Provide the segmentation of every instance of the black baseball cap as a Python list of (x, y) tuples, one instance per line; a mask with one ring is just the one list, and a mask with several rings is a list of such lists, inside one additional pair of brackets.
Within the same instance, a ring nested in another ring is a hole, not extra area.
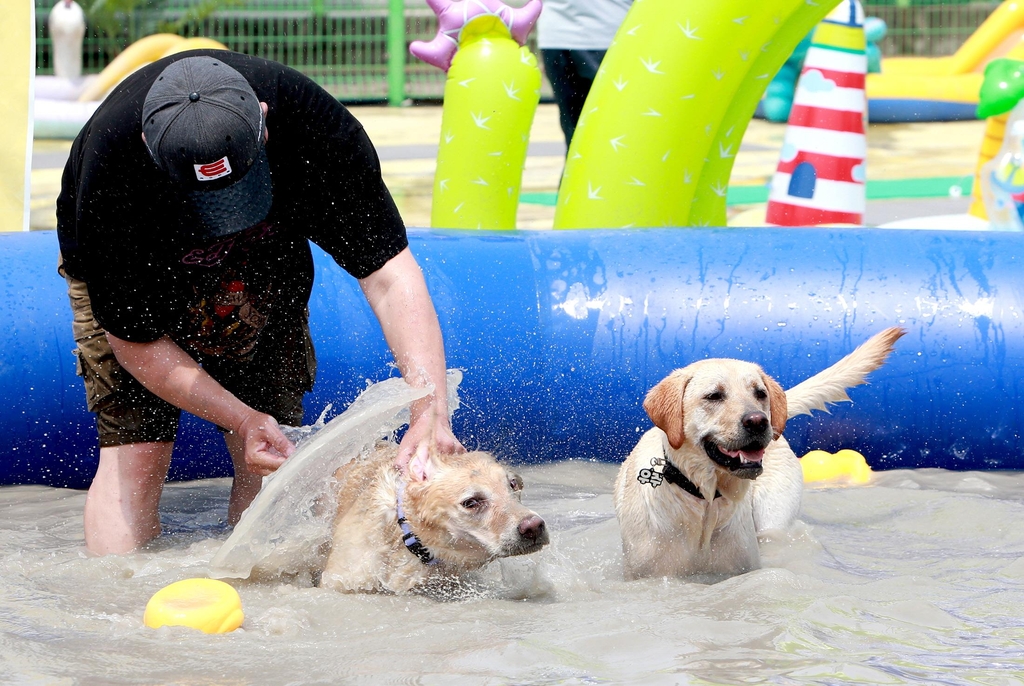
[(265, 152), (263, 114), (258, 98), (250, 85), (239, 72), (215, 57), (195, 56), (177, 60), (166, 67), (153, 83), (144, 101), (142, 126), (147, 146), (156, 164), (185, 190), (191, 233), (204, 238), (222, 237), (243, 230), (265, 220), (272, 203), (272, 190), (269, 166)]

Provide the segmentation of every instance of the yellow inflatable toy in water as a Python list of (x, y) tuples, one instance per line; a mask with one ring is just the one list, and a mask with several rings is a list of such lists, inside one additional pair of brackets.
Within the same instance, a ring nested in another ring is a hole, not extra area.
[(615, 228), (702, 225), (726, 225), (726, 193), (733, 162), (746, 129), (766, 86), (799, 42), (839, 1), (771, 0), (755, 3), (745, 0), (646, 0), (633, 4), (598, 72), (571, 144), (558, 197), (554, 229), (611, 227)]
[(146, 607), (143, 621), (147, 627), (156, 628), (163, 626), (185, 626), (209, 633), (226, 633), (237, 629), (242, 623), (244, 618), (240, 598), (236, 590), (225, 582), (203, 578), (193, 578), (176, 582), (165, 587), (152, 596)]
[(845, 449), (833, 454), (820, 450), (814, 450), (807, 453), (800, 460), (803, 472), (804, 482), (809, 483), (832, 481), (843, 481), (854, 484), (864, 484), (870, 481), (872, 471), (862, 454), (853, 450)]

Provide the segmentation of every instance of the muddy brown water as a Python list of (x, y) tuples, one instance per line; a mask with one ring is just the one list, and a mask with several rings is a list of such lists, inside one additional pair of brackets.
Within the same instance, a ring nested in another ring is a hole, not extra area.
[(162, 506), (165, 535), (139, 553), (98, 558), (85, 553), (81, 525), (84, 492), (36, 486), (0, 487), (0, 683), (9, 684), (603, 684), (1024, 684), (1024, 474), (927, 470), (879, 472), (867, 487), (807, 487), (800, 523), (762, 543), (763, 569), (713, 584), (671, 579), (623, 581), (619, 535), (610, 498), (616, 465), (571, 461), (524, 468), (525, 502), (548, 520), (553, 544), (535, 556), (492, 564), (459, 599), (377, 595), (344, 595), (296, 582), (235, 582), (246, 614), (241, 630), (213, 637), (185, 628), (146, 629), (141, 618), (148, 598), (163, 586), (183, 578), (206, 576), (209, 562), (229, 533), (224, 523), (229, 481), (222, 479), (168, 485)]

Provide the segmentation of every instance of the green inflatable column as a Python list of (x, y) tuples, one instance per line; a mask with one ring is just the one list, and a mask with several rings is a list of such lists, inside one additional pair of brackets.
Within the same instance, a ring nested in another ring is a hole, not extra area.
[(531, 126), (539, 101), (541, 77), (535, 56), (525, 47), (518, 45), (503, 22), (496, 16), (481, 16), (469, 22), (462, 31), (459, 48), (452, 61), (446, 80), (440, 142), (432, 197), (431, 226), (437, 228), (484, 229), (515, 229), (518, 203)]

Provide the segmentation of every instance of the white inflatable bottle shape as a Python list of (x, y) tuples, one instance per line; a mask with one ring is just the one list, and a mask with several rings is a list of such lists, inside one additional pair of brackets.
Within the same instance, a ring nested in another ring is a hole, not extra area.
[(1007, 231), (1024, 231), (1024, 166), (1024, 99), (1013, 108), (1008, 117), (1002, 145), (998, 153), (988, 162), (982, 166), (979, 179), (983, 201), (985, 205), (992, 230)]
[(48, 26), (53, 48), (53, 67), (55, 76), (71, 80), (78, 79), (82, 74), (82, 53), (86, 22), (84, 11), (78, 3), (73, 0), (60, 0), (53, 7), (48, 16)]

